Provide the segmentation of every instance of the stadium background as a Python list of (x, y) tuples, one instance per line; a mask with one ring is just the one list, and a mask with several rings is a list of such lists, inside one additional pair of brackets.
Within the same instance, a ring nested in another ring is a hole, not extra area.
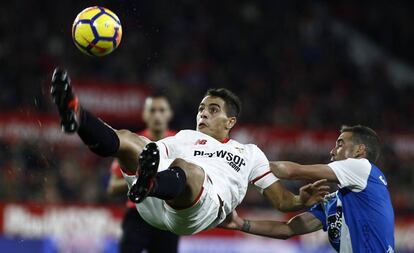
[[(105, 190), (108, 181), (110, 160), (98, 158), (84, 148), (75, 136), (65, 136), (59, 132), (58, 120), (48, 95), (51, 71), (58, 64), (70, 69), (75, 88), (85, 106), (116, 127), (138, 130), (143, 128), (140, 113), (144, 96), (154, 91), (163, 91), (170, 97), (175, 111), (172, 129), (194, 128), (197, 104), (208, 87), (226, 87), (236, 92), (244, 103), (239, 126), (233, 132), (233, 138), (258, 144), (272, 160), (292, 160), (305, 163), (328, 162), (330, 149), (342, 124), (366, 124), (379, 131), (384, 145), (380, 165), (388, 179), (396, 215), (396, 236), (397, 252), (414, 252), (414, 199), (413, 195), (414, 139), (414, 64), (412, 3), (381, 1), (273, 1), (192, 1), (186, 0), (120, 1), (18, 1), (2, 1), (0, 29), (3, 38), (0, 42), (0, 111), (0, 252), (115, 252), (117, 239), (120, 233), (119, 223), (123, 210), (123, 199), (109, 199)], [(265, 239), (221, 230), (216, 230), (196, 236), (183, 237), (180, 252), (331, 252), (323, 232), (285, 241)], [(72, 43), (70, 30), (74, 18), (83, 8), (101, 4), (117, 13), (122, 23), (124, 32), (120, 47), (111, 55), (101, 58), (91, 58), (80, 53)], [(240, 209), (243, 216), (285, 219), (289, 217), (275, 211), (254, 189), (248, 193)], [(294, 192), (303, 182), (285, 182)]]

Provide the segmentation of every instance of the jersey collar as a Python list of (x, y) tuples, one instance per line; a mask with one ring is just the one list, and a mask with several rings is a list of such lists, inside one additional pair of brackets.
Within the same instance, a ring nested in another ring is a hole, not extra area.
[(228, 138), (225, 138), (221, 141), (220, 142), (224, 144), (230, 141), (232, 139)]

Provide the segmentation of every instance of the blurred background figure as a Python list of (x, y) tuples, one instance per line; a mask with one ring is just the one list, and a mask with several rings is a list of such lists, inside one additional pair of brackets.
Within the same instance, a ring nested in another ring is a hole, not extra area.
[[(207, 88), (226, 87), (240, 96), (244, 106), (239, 126), (232, 131), (232, 137), (242, 142), (257, 143), (270, 160), (290, 160), (305, 164), (327, 163), (332, 139), (337, 137), (339, 125), (364, 124), (376, 129), (381, 137), (382, 153), (377, 165), (387, 178), (396, 217), (395, 235), (397, 252), (414, 252), (414, 194), (414, 52), (413, 47), (414, 1), (307, 1), (303, 0), (221, 1), (155, 0), (151, 1), (113, 0), (101, 2), (120, 17), (123, 29), (122, 43), (111, 55), (99, 58), (85, 56), (74, 45), (71, 36), (72, 23), (78, 13), (85, 8), (99, 3), (87, 0), (57, 1), (17, 1), (2, 1), (0, 28), (3, 36), (0, 45), (0, 59), (4, 63), (0, 69), (0, 252), (50, 252), (117, 252), (121, 234), (120, 223), (124, 214), (125, 197), (108, 197), (107, 190), (112, 160), (98, 158), (81, 146), (77, 138), (60, 134), (55, 110), (48, 98), (50, 76), (54, 66), (61, 65), (70, 70), (74, 85), (83, 105), (117, 128), (125, 128), (137, 131), (146, 127), (141, 117), (146, 97), (157, 89), (167, 94), (176, 113), (171, 123), (171, 129), (194, 129), (194, 108)], [(196, 237), (181, 237), (179, 253), (270, 252), (317, 253), (332, 252), (324, 235), (318, 233), (285, 241), (261, 239), (227, 231), (215, 230)], [(238, 211), (242, 217), (286, 220), (292, 216), (272, 211), (260, 194), (250, 190)], [(305, 182), (299, 181), (286, 181), (286, 186), (294, 191)], [(98, 247), (92, 251), (90, 244), (96, 239)]]
[[(119, 253), (133, 253), (131, 252), (142, 253), (145, 249), (149, 253), (177, 253), (179, 237), (171, 232), (160, 230), (146, 223), (137, 211), (134, 203), (128, 199), (126, 205), (127, 209), (122, 222), (122, 236), (120, 240), (119, 249)], [(166, 137), (175, 135), (175, 132), (168, 128), (169, 123), (173, 115), (168, 99), (162, 95), (153, 95), (146, 98), (143, 113), (143, 120), (148, 128), (138, 133), (138, 134), (146, 137), (153, 141), (157, 141)], [(111, 174), (107, 190), (110, 196), (117, 196), (121, 195), (126, 196), (128, 189), (127, 184), (122, 175), (121, 169), (117, 161), (118, 160), (114, 160), (111, 166)]]

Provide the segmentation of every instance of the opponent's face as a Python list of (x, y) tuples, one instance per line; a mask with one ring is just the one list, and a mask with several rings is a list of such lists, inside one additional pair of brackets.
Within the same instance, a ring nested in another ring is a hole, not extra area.
[(224, 138), (228, 137), (230, 131), (236, 122), (236, 117), (228, 117), (225, 110), (225, 104), (224, 100), (218, 97), (206, 96), (201, 102), (198, 109), (197, 120), (197, 131), (201, 132), (219, 140), (223, 140)]
[(352, 140), (352, 132), (345, 132), (341, 133), (336, 142), (336, 146), (332, 149), (330, 153), (331, 157), (331, 161), (336, 161), (343, 160), (349, 158), (356, 158), (361, 156), (364, 151), (365, 147), (363, 144), (354, 144)]
[(168, 128), (168, 124), (171, 119), (172, 115), (172, 111), (171, 111), (169, 103), (166, 99), (161, 97), (161, 98), (146, 98), (143, 114), (143, 119), (146, 124), (149, 130), (159, 132), (164, 131)]

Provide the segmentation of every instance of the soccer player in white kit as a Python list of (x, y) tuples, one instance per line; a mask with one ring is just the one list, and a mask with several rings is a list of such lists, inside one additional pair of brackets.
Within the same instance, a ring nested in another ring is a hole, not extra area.
[(241, 107), (239, 99), (227, 89), (213, 89), (208, 91), (199, 106), (197, 117), (197, 130), (181, 130), (176, 136), (166, 138), (154, 143), (145, 138), (127, 130), (114, 130), (80, 106), (77, 98), (72, 91), (68, 74), (65, 70), (56, 69), (52, 78), (51, 94), (60, 114), (62, 129), (68, 133), (77, 132), (84, 143), (95, 153), (101, 156), (111, 156), (117, 158), (130, 187), (129, 198), (137, 203), (137, 209), (146, 221), (157, 228), (169, 230), (180, 235), (196, 233), (217, 226), (240, 204), (245, 195), (249, 182), (259, 188), (277, 209), (284, 211), (296, 211), (312, 205), (322, 200), (328, 187), (320, 185), (325, 181), (319, 181), (301, 188), (299, 195), (295, 195), (285, 189), (269, 169), (269, 162), (261, 150), (253, 144), (241, 144), (229, 138), (230, 132), (236, 123)]

